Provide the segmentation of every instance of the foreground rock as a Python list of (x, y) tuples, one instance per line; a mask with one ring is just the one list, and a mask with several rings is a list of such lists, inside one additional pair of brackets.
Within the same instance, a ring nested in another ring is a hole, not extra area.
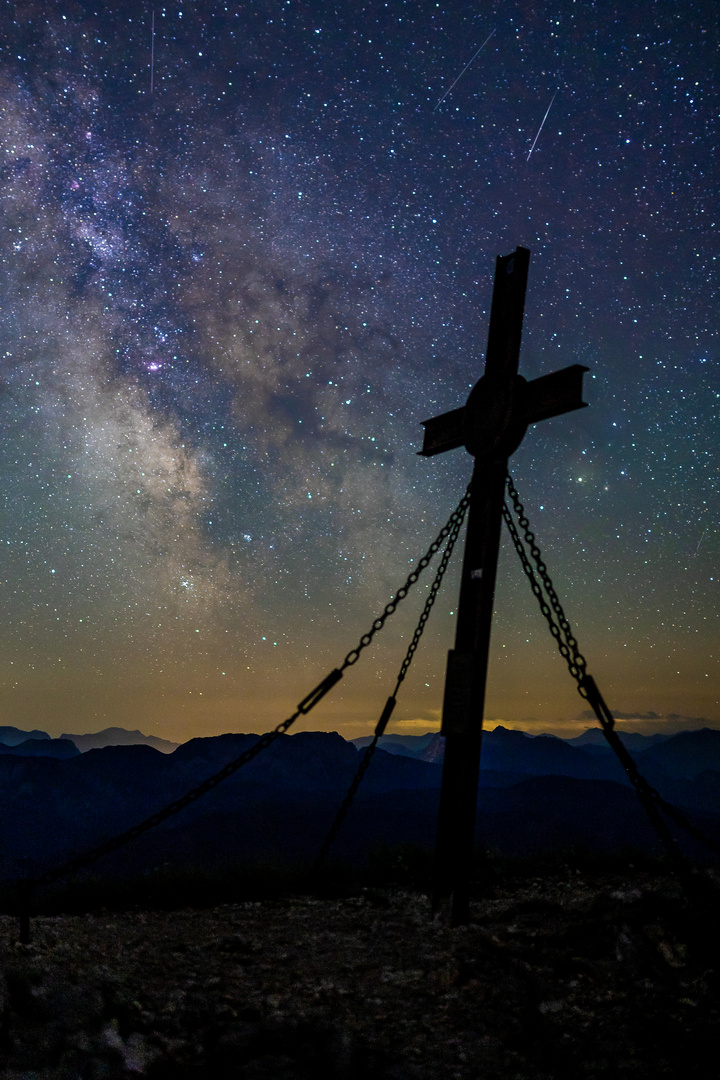
[(569, 870), (549, 877), (502, 883), (472, 905), (473, 924), (453, 931), (433, 923), (425, 896), (370, 891), (342, 900), (298, 899), (231, 904), (207, 910), (114, 913), (37, 918), (33, 923), (33, 945), (17, 946), (15, 920), (0, 918), (3, 969), (1, 1053), (5, 1080), (88, 1080), (145, 1076), (159, 1080), (307, 1080), (321, 1076), (346, 1080), (435, 1080), (439, 1077), (550, 1080), (560, 1076), (632, 1078), (705, 1076), (720, 1047), (714, 964), (702, 925), (691, 917), (674, 883), (644, 871), (587, 878)]

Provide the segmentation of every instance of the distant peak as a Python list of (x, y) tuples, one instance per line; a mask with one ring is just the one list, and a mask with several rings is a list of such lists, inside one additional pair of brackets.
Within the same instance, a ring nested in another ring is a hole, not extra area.
[(89, 750), (103, 748), (107, 746), (130, 745), (147, 745), (164, 753), (172, 753), (179, 744), (154, 736), (147, 736), (137, 729), (131, 731), (118, 727), (111, 727), (95, 733), (81, 734), (63, 734), (60, 738), (70, 740), (83, 753)]

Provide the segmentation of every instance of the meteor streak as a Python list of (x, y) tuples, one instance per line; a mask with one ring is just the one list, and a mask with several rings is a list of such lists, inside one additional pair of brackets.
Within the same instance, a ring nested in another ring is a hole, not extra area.
[(438, 108), (453, 89), (462, 76), (483, 49), (495, 32), (494, 28), (465, 66), (446, 92), (441, 96), (433, 110), (434, 113)]
[(559, 89), (558, 87), (553, 95), (550, 103), (536, 135), (527, 157), (528, 162), (534, 149), (541, 132), (546, 121), (551, 108)]

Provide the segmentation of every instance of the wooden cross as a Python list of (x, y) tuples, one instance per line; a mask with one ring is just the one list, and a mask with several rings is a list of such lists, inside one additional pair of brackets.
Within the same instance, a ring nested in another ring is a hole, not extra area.
[(462, 446), (475, 458), (456, 629), (455, 649), (449, 651), (441, 732), (446, 738), (435, 859), (434, 909), (445, 909), (453, 927), (467, 921), (469, 913), (469, 884), (474, 842), (483, 715), (493, 603), (508, 458), (518, 447), (529, 425), (582, 407), (582, 376), (589, 368), (576, 364), (529, 382), (517, 373), (530, 251), (519, 246), (513, 254), (497, 258), (484, 374), (472, 390), (464, 406), (424, 422), (423, 456), (430, 456)]

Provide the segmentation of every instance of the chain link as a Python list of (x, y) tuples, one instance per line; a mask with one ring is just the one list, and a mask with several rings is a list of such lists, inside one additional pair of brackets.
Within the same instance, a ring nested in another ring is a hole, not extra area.
[(412, 638), (398, 673), (393, 693), (388, 699), (376, 727), (373, 738), (366, 748), (358, 768), (310, 872), (312, 877), (317, 874), (324, 863), (352, 804), (371, 761), (379, 740), (384, 732), (395, 706), (398, 692), (408, 672), (438, 594), (463, 522), (470, 495), (469, 485), (466, 494), (448, 523), (450, 527), (447, 537), (447, 543), (439, 564), (427, 598)]
[(446, 524), (407, 578), (404, 584), (397, 592), (386, 606), (382, 614), (374, 620), (370, 631), (362, 636), (357, 646), (347, 654), (339, 670), (344, 671), (347, 667), (356, 663), (362, 650), (371, 644), (374, 636), (384, 625), (388, 617), (393, 614), (400, 602), (405, 599), (409, 591), (445, 541), (455, 531), (456, 537), (462, 524), (470, 498), (470, 484), (466, 492)]
[[(614, 719), (593, 678), (587, 672), (587, 663), (579, 648), (554, 587), (512, 479), (508, 474), (506, 484), (526, 542), (535, 563), (533, 568), (507, 504), (503, 504), (503, 516), (526, 575), (545, 619), (582, 697), (588, 701), (599, 722), (606, 739), (620, 761), (643, 804), (650, 819), (674, 862), (686, 878), (688, 870), (675, 842), (659, 812), (660, 808), (688, 833), (714, 851), (720, 851), (720, 846), (704, 834), (688, 820), (682, 812), (665, 800), (640, 772), (633, 758), (614, 729)], [(544, 595), (535, 570), (545, 590)]]
[[(592, 676), (586, 675), (584, 679), (585, 696), (599, 721), (607, 741), (616, 754), (644, 804), (658, 807), (690, 835), (714, 852), (720, 852), (720, 846), (690, 822), (684, 814), (661, 796), (657, 789), (650, 784), (640, 772), (632, 756), (625, 746), (614, 728), (614, 718)], [(658, 827), (655, 818), (651, 815), (654, 824)]]
[(352, 804), (373, 756), (380, 735), (375, 734), (372, 741), (366, 748), (360, 763), (347, 792), (310, 871), (310, 879), (317, 875), (324, 864), (345, 818)]
[[(526, 543), (535, 562), (535, 566), (551, 606), (546, 601), (507, 505), (503, 504), (503, 516), (525, 572), (561, 654), (566, 661), (571, 675), (577, 682), (581, 696), (588, 698), (583, 686), (587, 663), (579, 648), (550, 577), (534, 534), (529, 527), (529, 522), (511, 477), (507, 475), (506, 484)], [(557, 624), (553, 618), (552, 611), (557, 618)]]
[(461, 501), (454, 515), (450, 520), (452, 524), (448, 534), (448, 540), (416, 628), (398, 674), (393, 697), (397, 696), (398, 691), (405, 678), (434, 605), (463, 523), (470, 497), (470, 484), (465, 495)]

